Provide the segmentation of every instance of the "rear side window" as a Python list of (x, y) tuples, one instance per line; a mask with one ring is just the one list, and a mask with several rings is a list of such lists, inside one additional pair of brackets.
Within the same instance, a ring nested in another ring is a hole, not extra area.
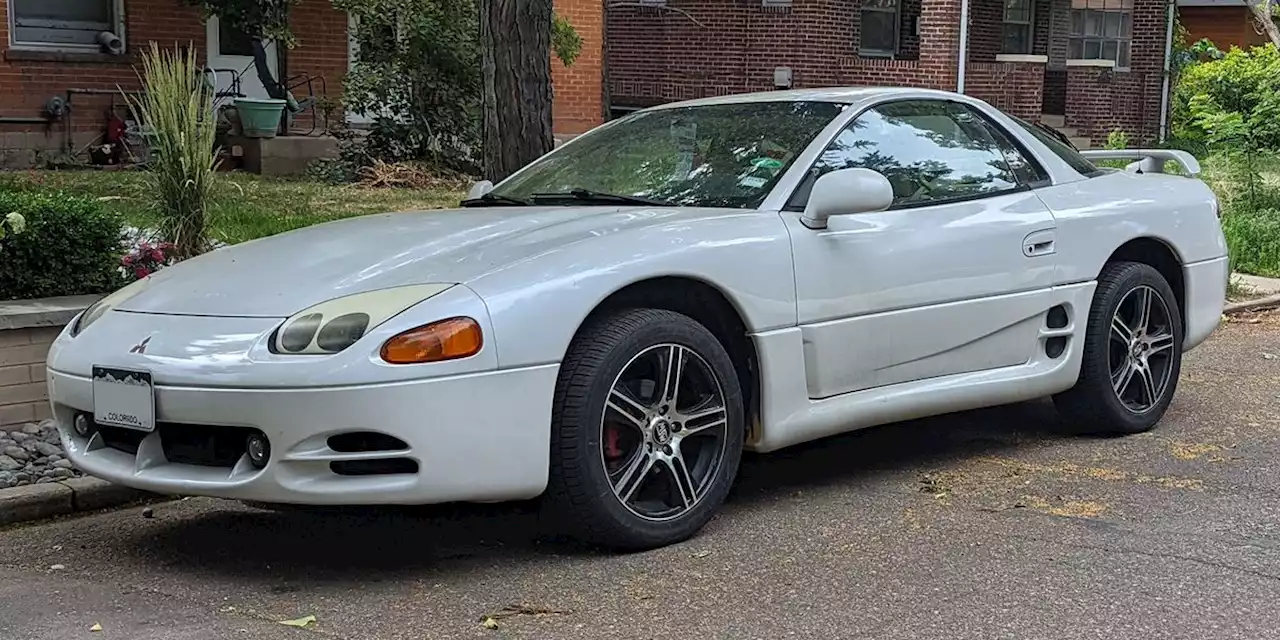
[(1087, 177), (1094, 177), (1105, 173), (1081, 155), (1073, 148), (1037, 126), (1013, 116), (1008, 116), (1020, 126), (1043, 144), (1079, 173)]

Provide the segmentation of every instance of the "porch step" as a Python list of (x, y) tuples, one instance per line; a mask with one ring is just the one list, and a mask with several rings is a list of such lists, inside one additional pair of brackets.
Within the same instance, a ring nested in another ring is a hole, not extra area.
[(1091, 148), (1091, 139), (1088, 137), (1070, 137), (1069, 139), (1073, 146), (1080, 150), (1086, 150)]
[(1041, 114), (1041, 122), (1050, 127), (1057, 129), (1061, 129), (1065, 127), (1065, 116), (1063, 115)]

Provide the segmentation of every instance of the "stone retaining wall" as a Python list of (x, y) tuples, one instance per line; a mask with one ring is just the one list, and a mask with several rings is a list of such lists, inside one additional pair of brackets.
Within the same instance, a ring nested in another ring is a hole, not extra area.
[(25, 424), (51, 417), (45, 378), (46, 356), (50, 345), (65, 325), (81, 311), (97, 300), (100, 296), (72, 296), (37, 300), (0, 302), (0, 431), (16, 429)]

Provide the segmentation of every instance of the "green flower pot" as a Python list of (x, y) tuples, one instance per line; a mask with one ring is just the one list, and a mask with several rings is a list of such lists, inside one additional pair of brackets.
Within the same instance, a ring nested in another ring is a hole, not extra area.
[(286, 102), (281, 99), (237, 98), (234, 102), (237, 110), (243, 135), (247, 137), (258, 138), (275, 138)]

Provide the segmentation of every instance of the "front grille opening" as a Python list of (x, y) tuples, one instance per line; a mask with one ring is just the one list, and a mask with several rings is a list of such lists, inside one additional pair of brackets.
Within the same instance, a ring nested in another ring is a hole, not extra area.
[(408, 458), (386, 458), (388, 459), (368, 460), (334, 461), (330, 463), (330, 468), (333, 473), (346, 476), (391, 475), (404, 474), (417, 474), (419, 469), (419, 463), (415, 460)]
[(245, 453), (248, 436), (256, 430), (251, 428), (243, 427), (162, 423), (157, 426), (160, 436), (164, 454), (167, 460), (174, 463), (204, 466), (232, 468)]
[(98, 425), (97, 429), (103, 442), (107, 447), (133, 455), (136, 455), (141, 442), (150, 433), (137, 430), (112, 426)]
[(355, 452), (400, 451), (408, 450), (409, 446), (402, 440), (393, 436), (375, 432), (362, 431), (345, 433), (331, 436), (327, 440), (327, 444), (333, 451), (346, 453)]

